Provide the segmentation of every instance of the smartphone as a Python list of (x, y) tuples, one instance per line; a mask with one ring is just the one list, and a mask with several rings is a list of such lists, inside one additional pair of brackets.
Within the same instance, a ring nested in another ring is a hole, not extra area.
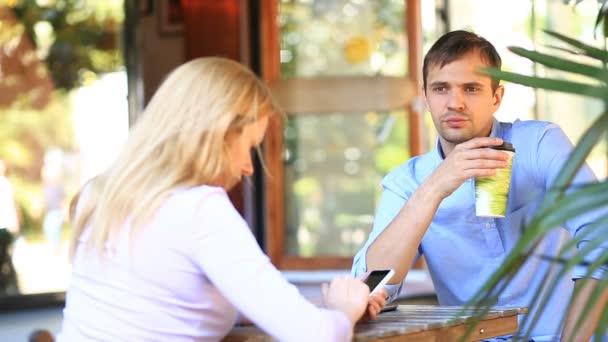
[(388, 312), (392, 311), (396, 311), (398, 309), (398, 305), (393, 303), (385, 305), (381, 310), (380, 313)]
[(393, 269), (388, 269), (384, 270), (374, 270), (370, 272), (363, 282), (369, 287), (370, 291), (370, 296), (386, 285), (388, 281), (392, 278), (395, 272)]

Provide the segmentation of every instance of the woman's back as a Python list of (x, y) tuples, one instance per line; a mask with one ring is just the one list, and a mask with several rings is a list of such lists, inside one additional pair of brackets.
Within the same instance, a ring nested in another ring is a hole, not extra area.
[(196, 224), (197, 209), (205, 197), (225, 194), (221, 188), (202, 186), (176, 193), (165, 201), (149, 224), (138, 232), (137, 242), (130, 245), (128, 239), (131, 229), (127, 226), (122, 230), (115, 246), (106, 246), (104, 258), (100, 259), (94, 250), (83, 250), (83, 242), (88, 236), (88, 230), (84, 233), (76, 252), (73, 265), (73, 274), (66, 302), (64, 325), (59, 340), (80, 340), (84, 337), (115, 341), (122, 340), (206, 340), (218, 340), (230, 329), (236, 318), (236, 311), (210, 282), (192, 257), (197, 253), (196, 238), (205, 227)]

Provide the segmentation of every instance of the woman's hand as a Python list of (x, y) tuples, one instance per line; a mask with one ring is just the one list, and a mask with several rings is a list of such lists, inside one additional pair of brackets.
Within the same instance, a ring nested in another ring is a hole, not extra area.
[(373, 294), (369, 296), (367, 310), (363, 316), (361, 320), (375, 320), (382, 309), (386, 304), (386, 299), (388, 296), (387, 290), (383, 288), (378, 290)]
[(322, 284), (322, 292), (325, 305), (329, 309), (340, 311), (347, 315), (351, 321), (353, 325), (362, 317), (368, 307), (369, 295), (369, 289), (366, 284), (360, 280), (345, 276), (341, 276), (333, 279), (330, 285)]

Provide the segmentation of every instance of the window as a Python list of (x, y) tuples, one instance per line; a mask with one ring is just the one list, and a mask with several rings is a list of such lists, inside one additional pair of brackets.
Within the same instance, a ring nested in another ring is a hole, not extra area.
[(308, 1), (265, 2), (263, 10), (263, 74), (288, 117), (281, 127), (277, 121), (270, 126), (265, 147), (270, 176), (266, 180), (267, 250), (274, 264), (284, 269), (326, 269), (349, 268), (354, 254), (366, 239), (371, 228), (382, 177), (390, 170), (420, 151), (420, 119), (410, 106), (419, 88), (417, 75), (420, 71), (418, 15), (418, 1), (368, 0)]

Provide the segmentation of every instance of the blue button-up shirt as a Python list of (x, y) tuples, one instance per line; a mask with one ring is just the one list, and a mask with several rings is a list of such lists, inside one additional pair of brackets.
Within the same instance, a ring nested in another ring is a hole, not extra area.
[[(491, 135), (513, 143), (516, 150), (513, 162), (513, 169), (506, 218), (477, 217), (475, 213), (475, 200), (474, 179), (470, 179), (442, 201), (432, 221), (419, 246), (418, 255), (424, 254), (440, 305), (461, 305), (473, 296), (502, 262), (521, 236), (526, 223), (531, 219), (545, 194), (574, 147), (561, 129), (555, 124), (538, 121), (517, 121), (513, 123), (504, 123), (494, 120)], [(444, 160), (438, 141), (436, 149), (424, 155), (413, 158), (389, 173), (382, 182), (384, 188), (377, 209), (373, 228), (367, 241), (355, 257), (353, 267), (354, 276), (366, 272), (366, 254), (369, 247), (394, 218), (417, 188)], [(499, 298), (497, 305), (529, 306), (537, 288), (547, 276), (556, 274), (550, 262), (533, 257), (527, 261)], [(536, 340), (551, 339), (561, 331), (559, 319), (566, 309), (573, 287), (573, 282), (568, 279), (558, 285), (533, 334)], [(565, 230), (555, 229), (540, 245), (534, 253), (553, 256), (565, 242), (595, 220), (602, 213), (596, 212), (572, 219), (564, 224)], [(575, 184), (594, 182), (596, 178), (588, 167), (584, 166), (574, 180)], [(386, 286), (391, 300), (396, 297), (403, 284)], [(586, 268), (580, 267), (573, 272), (572, 279), (580, 278), (586, 274)], [(593, 278), (602, 278), (606, 271), (605, 267), (593, 274)], [(534, 314), (534, 308), (530, 308), (530, 314)]]

